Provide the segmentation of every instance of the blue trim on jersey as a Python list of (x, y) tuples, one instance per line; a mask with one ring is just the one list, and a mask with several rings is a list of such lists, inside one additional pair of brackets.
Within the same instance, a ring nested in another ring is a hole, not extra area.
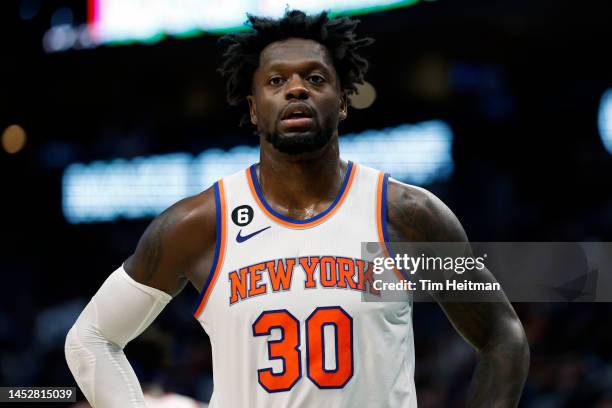
[[(384, 173), (382, 184), (381, 205), (381, 222), (383, 233), (384, 244), (387, 244), (389, 242), (387, 225), (387, 191), (389, 175), (388, 173)], [(392, 256), (390, 249), (387, 245), (387, 250), (389, 251), (389, 255)]]
[[(334, 373), (338, 372), (339, 368), (339, 362), (338, 347), (339, 343), (338, 332), (339, 332), (337, 324), (334, 322), (326, 322), (321, 325), (321, 333), (322, 355), (322, 368), (324, 372), (329, 373)], [(332, 326), (334, 330), (334, 344), (335, 354), (334, 359), (335, 357), (335, 369), (329, 369), (329, 370), (325, 368), (326, 357), (325, 350), (325, 339), (324, 330), (325, 326)]]
[(197, 300), (196, 305), (192, 313), (195, 314), (212, 280), (219, 258), (221, 238), (222, 225), (221, 224), (222, 220), (220, 194), (219, 186), (218, 182), (215, 182), (214, 187), (214, 191), (216, 215), (216, 229), (215, 248), (213, 260), (209, 274), (205, 283), (199, 295)]
[[(388, 254), (390, 258), (396, 257), (389, 243), (390, 242), (388, 234), (387, 219), (387, 196), (388, 180), (390, 176), (388, 173), (385, 173), (383, 179), (382, 184), (383, 182), (381, 197), (381, 222), (384, 240), (383, 244), (387, 250)], [(399, 270), (402, 275), (403, 279), (409, 280), (409, 278), (406, 274), (406, 271), (403, 270)]]
[(254, 163), (250, 168), (250, 175), (257, 194), (261, 202), (270, 213), (284, 221), (296, 224), (306, 224), (317, 220), (323, 217), (335, 207), (342, 196), (347, 186), (349, 180), (353, 165), (352, 161), (348, 161), (347, 170), (340, 189), (335, 199), (327, 209), (313, 217), (302, 220), (290, 218), (283, 215), (274, 210), (267, 202), (265, 199), (257, 178), (256, 170), (256, 166)]

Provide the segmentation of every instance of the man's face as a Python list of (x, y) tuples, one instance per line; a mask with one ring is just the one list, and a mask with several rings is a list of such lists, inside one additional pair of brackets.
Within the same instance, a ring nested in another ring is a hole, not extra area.
[(253, 76), (252, 88), (253, 94), (247, 97), (250, 109), (251, 122), (256, 125), (260, 134), (278, 150), (284, 153), (295, 154), (314, 151), (322, 148), (336, 135), (339, 121), (345, 119), (347, 106), (345, 95), (341, 92), (339, 81), (327, 50), (323, 45), (311, 40), (292, 38), (287, 40), (271, 43), (261, 52), (259, 66)]

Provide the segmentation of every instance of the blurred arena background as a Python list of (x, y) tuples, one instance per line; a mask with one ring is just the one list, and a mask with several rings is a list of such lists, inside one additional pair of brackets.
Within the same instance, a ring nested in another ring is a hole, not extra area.
[[(257, 140), (250, 127), (237, 127), (243, 111), (226, 105), (223, 85), (215, 71), (220, 61), (218, 34), (241, 26), (245, 11), (281, 14), (287, 3), (292, 7), (360, 14), (360, 31), (378, 40), (366, 53), (371, 65), (367, 81), (341, 129), (344, 157), (389, 171), (396, 178), (428, 188), (444, 200), (458, 216), (472, 241), (612, 241), (612, 76), (610, 7), (605, 2), (503, 0), (427, 1), (226, 1), (220, 6), (211, 1), (12, 0), (0, 2), (0, 130), (3, 134), (0, 155), (2, 210), (0, 308), (0, 386), (75, 386), (63, 355), (64, 336), (82, 308), (105, 279), (130, 254), (151, 218), (175, 200), (207, 188), (215, 179), (257, 161)], [(531, 343), (532, 365), (522, 402), (522, 407), (612, 407), (612, 353), (611, 304), (515, 304)], [(168, 307), (144, 337), (129, 344), (126, 352), (142, 380), (206, 402), (212, 390), (210, 347), (205, 334), (190, 313), (198, 293), (190, 286)], [(416, 380), (420, 408), (463, 406), (474, 360), (471, 350), (456, 334), (436, 304), (416, 304), (414, 319), (417, 357)]]

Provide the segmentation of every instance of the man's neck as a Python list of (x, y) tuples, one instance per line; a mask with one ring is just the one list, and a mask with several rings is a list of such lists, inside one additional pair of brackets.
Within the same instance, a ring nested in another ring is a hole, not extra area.
[(279, 152), (268, 142), (261, 140), (260, 164), (257, 169), (257, 177), (266, 201), (279, 213), (291, 218), (300, 219), (310, 218), (327, 209), (336, 197), (341, 187), (343, 179), (346, 173), (347, 164), (339, 160), (338, 140), (335, 136), (326, 146), (319, 151), (302, 155), (290, 155)]

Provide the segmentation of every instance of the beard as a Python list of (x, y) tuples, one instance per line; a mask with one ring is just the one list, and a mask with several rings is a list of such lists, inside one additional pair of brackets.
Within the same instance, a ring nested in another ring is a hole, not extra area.
[(294, 155), (304, 153), (316, 151), (326, 146), (333, 135), (332, 131), (322, 131), (318, 132), (311, 132), (289, 136), (278, 132), (268, 133), (265, 134), (265, 140), (272, 144), (274, 148), (283, 153)]
[(272, 144), (274, 148), (283, 153), (294, 155), (316, 151), (327, 145), (334, 135), (334, 130), (330, 127), (318, 127), (315, 129), (304, 132), (295, 132), (288, 134), (279, 132), (277, 128), (272, 132), (266, 132), (264, 135), (266, 141)]

